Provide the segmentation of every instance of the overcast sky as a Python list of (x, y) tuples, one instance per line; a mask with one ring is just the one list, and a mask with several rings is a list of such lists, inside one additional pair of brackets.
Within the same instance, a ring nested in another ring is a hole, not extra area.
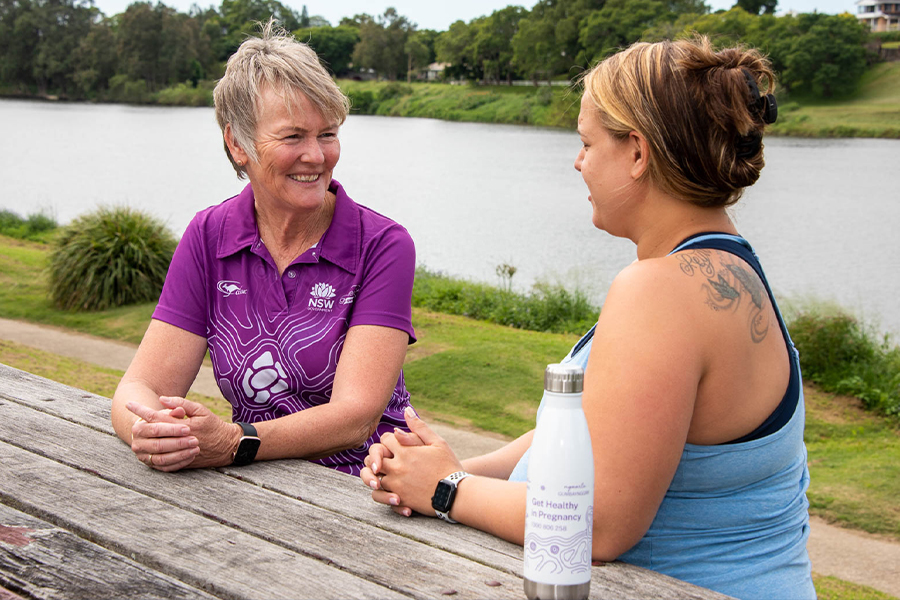
[[(490, 14), (495, 10), (515, 3), (529, 9), (537, 2), (530, 0), (518, 3), (508, 0), (397, 0), (391, 1), (369, 0), (281, 0), (285, 4), (300, 12), (305, 3), (309, 14), (322, 16), (336, 26), (342, 17), (363, 13), (374, 15), (382, 14), (387, 7), (393, 6), (399, 13), (418, 25), (420, 29), (446, 30), (456, 19), (468, 22), (474, 18)], [(778, 11), (794, 10), (798, 12), (818, 12), (834, 14), (845, 12), (855, 13), (854, 0), (779, 0)], [(133, 0), (95, 0), (95, 5), (108, 16), (122, 12)], [(161, 0), (165, 4), (185, 13), (195, 2), (202, 7), (220, 6), (220, 1), (202, 0)], [(714, 10), (733, 7), (734, 0), (705, 0)]]

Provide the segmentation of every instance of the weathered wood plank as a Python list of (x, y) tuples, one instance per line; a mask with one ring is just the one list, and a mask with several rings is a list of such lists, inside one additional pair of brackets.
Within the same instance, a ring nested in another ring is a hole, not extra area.
[(5, 400), (23, 404), (42, 411), (110, 433), (114, 433), (110, 419), (111, 400), (73, 387), (61, 384), (0, 363), (0, 403)]
[[(3, 503), (67, 529), (88, 540), (184, 582), (224, 598), (295, 598), (299, 596), (314, 598), (403, 598), (401, 594), (254, 536), (109, 482), (91, 473), (72, 468), (5, 443), (0, 443), (0, 481), (4, 481), (0, 496)], [(165, 477), (157, 485), (164, 485)]]
[[(416, 597), (431, 598), (452, 587), (458, 598), (509, 598), (511, 590), (521, 590), (522, 582), (519, 577), (360, 522), (350, 517), (329, 511), (216, 471), (200, 470), (171, 475), (155, 472), (138, 463), (124, 444), (111, 436), (14, 403), (0, 406), (0, 439), (68, 465), (86, 469), (107, 480), (188, 510), (206, 515), (294, 551), (306, 554), (364, 578)], [(31, 433), (23, 439), (20, 432), (24, 429)], [(485, 586), (486, 581), (496, 582), (498, 586)], [(364, 488), (353, 486), (360, 493), (365, 494)], [(331, 471), (318, 466), (319, 472)]]
[(211, 600), (216, 597), (147, 568), (127, 558), (86, 541), (66, 530), (54, 526), (47, 522), (0, 504), (0, 584), (10, 592), (14, 591), (30, 598), (72, 600), (118, 600), (122, 598)]

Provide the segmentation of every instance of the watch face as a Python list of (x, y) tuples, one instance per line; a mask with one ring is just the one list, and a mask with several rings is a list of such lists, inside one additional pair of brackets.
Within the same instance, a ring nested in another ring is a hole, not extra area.
[(242, 466), (250, 463), (254, 460), (261, 443), (260, 439), (253, 437), (243, 437), (240, 441), (233, 464), (237, 466)]
[(453, 485), (442, 480), (438, 484), (435, 493), (432, 498), (432, 507), (436, 510), (442, 512), (448, 512), (452, 506), (456, 491), (456, 486)]

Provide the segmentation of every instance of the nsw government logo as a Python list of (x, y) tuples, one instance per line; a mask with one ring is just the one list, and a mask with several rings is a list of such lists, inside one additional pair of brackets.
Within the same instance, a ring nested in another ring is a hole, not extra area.
[(318, 283), (313, 286), (310, 293), (310, 298), (308, 302), (308, 309), (318, 311), (331, 312), (334, 307), (336, 294), (334, 289), (330, 284), (324, 283)]

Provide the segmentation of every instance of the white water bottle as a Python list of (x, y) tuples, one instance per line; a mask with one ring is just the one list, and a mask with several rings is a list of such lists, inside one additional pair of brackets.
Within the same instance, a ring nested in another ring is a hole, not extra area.
[(543, 404), (532, 442), (527, 475), (528, 482), (524, 550), (524, 588), (528, 600), (579, 600), (587, 598), (590, 590), (594, 485), (593, 457), (590, 436), (582, 405), (583, 371), (578, 365), (552, 364), (545, 369)]

